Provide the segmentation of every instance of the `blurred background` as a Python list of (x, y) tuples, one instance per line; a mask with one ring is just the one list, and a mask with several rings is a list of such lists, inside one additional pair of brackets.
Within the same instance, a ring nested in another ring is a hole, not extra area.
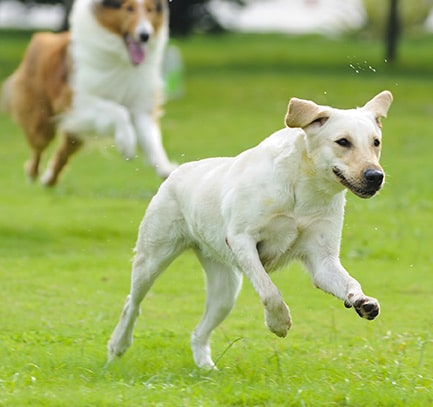
[[(359, 31), (382, 38), (385, 43), (386, 57), (390, 60), (395, 59), (399, 36), (403, 32), (425, 31), (429, 32), (433, 31), (432, 0), (348, 0), (344, 1), (336, 0), (173, 0), (169, 2), (171, 14), (171, 36), (184, 36), (193, 33), (221, 33), (227, 31), (304, 34), (317, 33), (332, 36), (350, 32)], [(0, 28), (47, 29), (58, 31), (68, 29), (68, 16), (74, 0), (1, 0), (0, 5)]]

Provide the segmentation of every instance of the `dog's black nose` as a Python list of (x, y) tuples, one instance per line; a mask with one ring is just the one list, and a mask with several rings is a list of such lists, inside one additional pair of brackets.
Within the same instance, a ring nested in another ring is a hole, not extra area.
[(377, 188), (380, 187), (383, 181), (384, 175), (382, 171), (375, 169), (367, 169), (364, 173), (364, 177), (366, 181), (369, 186)]
[(147, 42), (149, 38), (149, 33), (145, 32), (141, 32), (139, 35), (140, 41), (143, 42)]

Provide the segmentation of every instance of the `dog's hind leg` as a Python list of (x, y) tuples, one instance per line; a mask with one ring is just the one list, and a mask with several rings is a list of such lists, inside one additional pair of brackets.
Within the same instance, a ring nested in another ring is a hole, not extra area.
[(47, 122), (44, 121), (30, 129), (25, 124), (24, 128), (31, 150), (30, 158), (26, 162), (24, 168), (28, 180), (35, 181), (39, 174), (39, 170), (42, 154), (54, 137), (55, 131), (54, 126)]
[[(55, 125), (50, 119), (51, 111), (45, 104), (41, 103), (38, 108), (30, 107), (26, 104), (17, 106), (15, 114), (17, 120), (24, 132), (31, 150), (31, 154), (24, 166), (25, 173), (29, 181), (35, 181), (39, 174), (39, 168), (42, 154), (53, 139), (55, 134)], [(37, 97), (35, 96), (29, 95), (27, 99), (32, 100)]]
[(233, 270), (222, 264), (197, 254), (204, 268), (206, 275), (206, 286), (207, 292), (205, 312), (200, 322), (194, 331), (191, 337), (191, 344), (194, 360), (198, 367), (208, 369), (215, 369), (216, 367), (211, 357), (210, 338), (212, 332), (229, 314), (233, 307), (240, 290), (242, 283), (242, 274), (237, 270)]
[(46, 186), (53, 186), (56, 184), (61, 171), (67, 163), (71, 155), (75, 153), (81, 146), (83, 142), (71, 134), (65, 133), (64, 138), (62, 142), (54, 154), (47, 168), (41, 178), (41, 183)]
[(37, 179), (39, 172), (39, 168), (42, 155), (42, 151), (37, 149), (32, 149), (29, 159), (25, 162), (24, 167), (24, 171), (26, 175), (28, 180), (31, 182), (35, 181)]
[(150, 289), (157, 278), (180, 252), (182, 248), (178, 247), (168, 250), (167, 246), (158, 247), (154, 246), (136, 254), (134, 261), (132, 274), (131, 291), (127, 298), (119, 321), (108, 343), (108, 360), (111, 361), (114, 357), (123, 355), (133, 342), (133, 331), (136, 320), (140, 313), (140, 305), (143, 299)]
[(132, 343), (132, 336), (135, 323), (140, 311), (140, 303), (150, 289), (157, 278), (168, 266), (185, 248), (185, 241), (180, 238), (180, 229), (175, 225), (181, 223), (176, 203), (171, 199), (167, 198), (165, 194), (161, 193), (156, 195), (149, 206), (140, 228), (136, 249), (136, 253), (133, 264), (130, 293), (127, 298), (119, 321), (108, 343), (108, 362), (116, 356), (122, 356)]

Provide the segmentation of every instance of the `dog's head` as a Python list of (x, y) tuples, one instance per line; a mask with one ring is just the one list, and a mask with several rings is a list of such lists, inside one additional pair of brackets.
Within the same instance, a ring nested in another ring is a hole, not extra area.
[(314, 171), (338, 182), (358, 196), (364, 198), (370, 198), (383, 187), (385, 175), (379, 163), (381, 148), (381, 118), (385, 117), (392, 102), (392, 94), (388, 91), (383, 91), (376, 96), (361, 108), (346, 110), (342, 110), (318, 105), (313, 102), (295, 98), (291, 99), (285, 119), (287, 127), (302, 128), (305, 134), (308, 157), (312, 164)]
[(102, 25), (110, 31), (122, 37), (131, 61), (133, 65), (138, 65), (145, 61), (147, 44), (152, 38), (167, 22), (167, 17), (168, 9), (166, 0), (93, 0), (93, 11), (95, 16)]

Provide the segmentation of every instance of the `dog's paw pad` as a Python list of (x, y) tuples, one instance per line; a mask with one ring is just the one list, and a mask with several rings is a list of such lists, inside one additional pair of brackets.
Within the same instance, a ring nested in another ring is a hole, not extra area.
[(352, 304), (353, 307), (360, 317), (370, 320), (374, 319), (379, 315), (380, 309), (378, 301), (372, 298), (365, 297), (356, 301)]

